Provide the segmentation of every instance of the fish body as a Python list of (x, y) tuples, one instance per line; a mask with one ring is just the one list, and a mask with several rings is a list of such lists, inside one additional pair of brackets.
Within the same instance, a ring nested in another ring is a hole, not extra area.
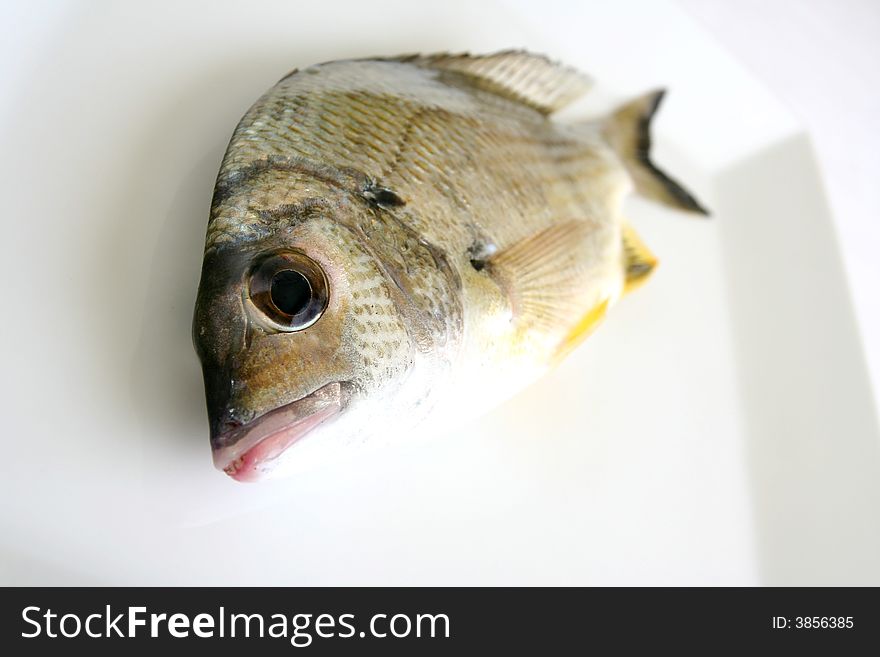
[(550, 115), (588, 90), (588, 78), (524, 51), (481, 56), (443, 55), (332, 62), (289, 74), (257, 101), (237, 126), (221, 166), (211, 210), (193, 332), (204, 372), (215, 464), (238, 480), (252, 481), (276, 472), (280, 463), (310, 464), (338, 451), (400, 435), (432, 413), (460, 420), (485, 410), (534, 380), (576, 346), (622, 294), (649, 274), (655, 261), (621, 215), (622, 200), (632, 189), (678, 208), (701, 213), (701, 205), (648, 160), (648, 123), (662, 95), (650, 94), (599, 120), (565, 124)]

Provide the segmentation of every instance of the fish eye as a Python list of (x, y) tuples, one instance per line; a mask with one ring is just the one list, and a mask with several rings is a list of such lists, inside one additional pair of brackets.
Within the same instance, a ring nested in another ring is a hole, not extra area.
[(250, 273), (249, 284), (249, 294), (252, 302), (274, 328), (286, 332), (298, 331), (309, 327), (317, 321), (326, 308), (329, 298), (327, 279), (320, 265), (304, 254), (293, 251), (269, 253), (256, 262)]
[(293, 270), (282, 270), (274, 275), (270, 284), (270, 298), (276, 309), (285, 314), (291, 316), (301, 313), (307, 306), (312, 294), (311, 287), (307, 280), (300, 272)]

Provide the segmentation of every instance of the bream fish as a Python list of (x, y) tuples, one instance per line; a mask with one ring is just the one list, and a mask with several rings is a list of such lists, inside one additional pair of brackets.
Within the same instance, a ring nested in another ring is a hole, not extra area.
[(215, 465), (237, 480), (250, 481), (323, 460), (336, 452), (401, 436), (430, 415), (453, 423), (490, 408), (534, 380), (579, 344), (617, 300), (649, 275), (657, 262), (621, 215), (622, 200), (631, 191), (689, 212), (706, 214), (701, 204), (649, 160), (649, 123), (664, 93), (646, 94), (598, 120), (564, 123), (550, 117), (591, 87), (586, 76), (528, 52), (509, 51), (483, 56), (447, 54), (329, 62), (288, 74), (255, 103), (237, 126), (221, 166), (212, 202), (193, 328), (194, 342), (202, 363)]

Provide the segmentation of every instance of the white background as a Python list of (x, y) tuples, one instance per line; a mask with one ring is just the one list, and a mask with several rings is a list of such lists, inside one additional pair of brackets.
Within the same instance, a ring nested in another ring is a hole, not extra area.
[(680, 4), (736, 56), (739, 62), (778, 97), (811, 134), (828, 195), (873, 381), (875, 399), (880, 403), (880, 274), (880, 114), (880, 73), (880, 4), (871, 0), (778, 0), (772, 1), (678, 0)]
[[(1, 581), (13, 583), (388, 584), (631, 584), (880, 583), (880, 441), (860, 336), (878, 336), (877, 283), (876, 101), (876, 11), (872, 3), (672, 3), (631, 1), (611, 3), (512, 2), (132, 3), (4, 4), (1, 122), (5, 301), (2, 327), (4, 476), (0, 542)], [(340, 57), (440, 49), (486, 51), (513, 46), (542, 50), (592, 73), (601, 84), (570, 116), (607, 108), (605, 101), (664, 85), (671, 89), (657, 124), (657, 157), (716, 211), (712, 222), (696, 222), (634, 199), (627, 211), (663, 264), (649, 285), (615, 309), (606, 323), (563, 367), (472, 427), (358, 458), (286, 482), (239, 486), (211, 469), (199, 371), (188, 333), (211, 189), (229, 132), (250, 103), (289, 68)], [(871, 363), (877, 364), (878, 342), (868, 340)], [(834, 224), (822, 190), (830, 189)], [(819, 169), (807, 129), (815, 135)]]

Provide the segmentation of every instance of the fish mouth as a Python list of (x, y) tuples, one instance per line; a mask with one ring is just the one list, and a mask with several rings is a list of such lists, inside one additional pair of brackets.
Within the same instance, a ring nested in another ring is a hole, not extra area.
[(259, 480), (272, 470), (278, 457), (294, 444), (316, 428), (339, 415), (346, 403), (345, 389), (339, 381), (322, 386), (308, 395), (259, 416), (246, 424), (224, 432), (215, 437), (212, 442), (219, 446), (213, 450), (214, 465), (238, 482), (251, 482)]

